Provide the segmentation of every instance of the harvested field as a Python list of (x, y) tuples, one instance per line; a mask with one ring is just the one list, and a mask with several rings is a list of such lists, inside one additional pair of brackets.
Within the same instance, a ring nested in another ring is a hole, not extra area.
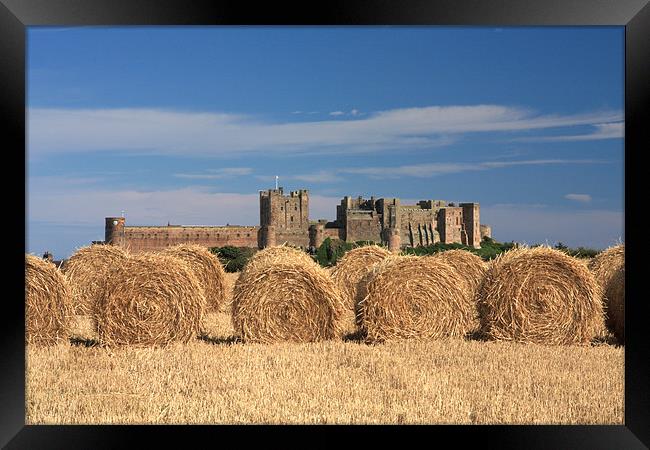
[[(248, 424), (622, 424), (624, 413), (624, 354), (622, 346), (546, 346), (505, 342), (485, 342), (450, 339), (438, 341), (403, 341), (374, 345), (340, 341), (312, 343), (244, 344), (235, 342), (228, 313), (209, 314), (209, 338), (162, 348), (121, 347), (109, 350), (99, 347), (60, 345), (47, 348), (27, 348), (27, 424), (198, 424), (203, 423)], [(91, 336), (93, 332), (80, 323), (77, 332)]]
[[(356, 340), (334, 340), (310, 343), (283, 342), (270, 344), (242, 343), (237, 337), (231, 321), (230, 300), (219, 311), (206, 316), (204, 337), (161, 347), (124, 346), (107, 348), (96, 345), (98, 336), (89, 317), (78, 316), (72, 331), (72, 346), (64, 342), (52, 347), (27, 347), (26, 396), (26, 424), (481, 424), (624, 424), (624, 348), (606, 344), (557, 346), (445, 338), (440, 340), (404, 340), (368, 345)], [(230, 293), (239, 274), (226, 274), (226, 291)]]

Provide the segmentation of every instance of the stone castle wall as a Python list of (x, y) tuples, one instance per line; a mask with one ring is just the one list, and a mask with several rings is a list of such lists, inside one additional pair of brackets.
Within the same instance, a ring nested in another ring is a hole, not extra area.
[(213, 247), (233, 246), (242, 247), (257, 247), (258, 226), (243, 227), (235, 226), (211, 227), (187, 226), (124, 226), (122, 235), (117, 237), (113, 243), (127, 248), (136, 253), (147, 251), (159, 250), (173, 245), (190, 243), (204, 246), (208, 248)]
[(438, 242), (447, 243), (458, 243), (478, 247), (483, 236), (491, 236), (491, 227), (480, 224), (479, 203), (462, 203), (458, 206), (438, 200), (424, 200), (415, 205), (401, 205), (400, 200), (396, 198), (369, 199), (345, 197), (337, 207), (337, 220), (333, 222), (321, 221), (309, 225), (309, 196), (306, 190), (294, 191), (285, 196), (282, 188), (260, 191), (260, 226), (161, 226), (126, 226), (124, 218), (106, 218), (105, 242), (129, 248), (135, 252), (155, 250), (182, 243), (193, 243), (209, 247), (233, 246), (262, 248), (274, 245), (288, 244), (304, 248), (312, 246), (318, 247), (327, 237), (348, 242), (364, 241), (405, 246), (431, 245)]

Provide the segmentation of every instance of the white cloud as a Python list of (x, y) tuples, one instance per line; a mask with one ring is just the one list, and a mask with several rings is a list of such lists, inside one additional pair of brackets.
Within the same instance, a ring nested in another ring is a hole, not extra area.
[[(337, 170), (327, 171), (322, 169), (321, 171), (296, 175), (279, 175), (280, 182), (288, 180), (301, 181), (309, 183), (329, 183), (342, 181), (341, 177), (336, 175)], [(275, 176), (268, 176), (265, 175), (261, 176), (256, 176), (257, 179), (264, 181), (271, 182), (275, 182)]]
[(586, 203), (590, 202), (592, 199), (591, 195), (585, 194), (578, 194), (572, 193), (564, 196), (564, 198), (575, 201)]
[(330, 116), (340, 116), (346, 114), (342, 111), (334, 111), (329, 113)]
[(350, 113), (352, 116), (356, 116), (360, 113), (359, 110), (355, 109), (352, 109), (350, 112)]
[(218, 179), (231, 178), (239, 176), (243, 176), (251, 174), (253, 172), (252, 168), (242, 167), (237, 167), (233, 168), (209, 169), (205, 171), (209, 173), (176, 173), (172, 175), (177, 178), (196, 179)]
[(541, 165), (590, 164), (604, 163), (604, 161), (592, 160), (539, 159), (541, 160), (495, 161), (471, 163), (429, 163), (414, 165), (408, 165), (392, 167), (370, 167), (343, 169), (338, 171), (342, 173), (346, 173), (366, 175), (372, 178), (389, 178), (412, 177), (427, 178), (442, 175), (473, 171), (479, 171), (517, 166)]
[(608, 139), (620, 138), (624, 138), (624, 122), (612, 122), (614, 123), (593, 124), (594, 130), (592, 133), (579, 135), (573, 135), (551, 136), (541, 137), (519, 138), (512, 139), (512, 141), (521, 142), (561, 142), (584, 141)]
[(438, 106), (398, 109), (377, 112), (352, 121), (328, 120), (277, 123), (265, 122), (250, 116), (221, 113), (193, 112), (137, 108), (107, 109), (69, 109), (29, 108), (27, 126), (29, 159), (48, 153), (61, 153), (111, 151), (151, 154), (174, 154), (208, 156), (246, 152), (310, 153), (319, 152), (359, 152), (398, 148), (406, 149), (448, 145), (464, 133), (485, 132), (511, 132), (535, 129), (608, 124), (622, 120), (622, 113), (615, 111), (605, 111), (568, 115), (539, 115), (525, 109), (494, 105), (476, 105), (472, 106)]
[[(223, 192), (211, 192), (208, 187), (193, 186), (180, 189), (158, 190), (106, 189), (104, 184), (100, 187), (92, 188), (69, 185), (50, 178), (42, 177), (31, 177), (29, 181), (28, 192), (27, 213), (29, 222), (45, 222), (55, 224), (97, 225), (103, 230), (104, 217), (119, 216), (123, 209), (126, 213), (127, 223), (134, 225), (166, 225), (168, 221), (175, 224), (192, 225), (225, 225), (226, 223), (240, 225), (259, 225), (259, 193), (244, 194)], [(329, 206), (338, 204), (339, 198), (311, 195), (310, 200), (310, 215), (334, 219), (337, 211)]]

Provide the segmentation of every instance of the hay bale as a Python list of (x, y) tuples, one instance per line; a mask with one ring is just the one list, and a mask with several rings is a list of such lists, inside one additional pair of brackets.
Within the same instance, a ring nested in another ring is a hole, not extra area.
[(606, 325), (615, 335), (619, 342), (624, 343), (625, 337), (625, 323), (624, 319), (625, 303), (624, 293), (625, 275), (625, 246), (622, 244), (607, 249), (596, 256), (591, 262), (589, 267), (602, 289), (603, 295), (602, 299), (606, 309)]
[(478, 289), (485, 276), (488, 265), (477, 255), (469, 251), (459, 249), (457, 250), (449, 250), (437, 253), (432, 256), (446, 262), (456, 270), (465, 281), (465, 287), (468, 291), (468, 295), (472, 298), (475, 298)]
[(25, 254), (25, 283), (26, 321), (25, 338), (27, 344), (42, 345), (52, 345), (67, 340), (73, 316), (71, 291), (67, 281), (53, 263), (33, 255)]
[(370, 273), (363, 278), (359, 286), (359, 295), (366, 294), (358, 303), (358, 316), (367, 341), (372, 342), (379, 342), (387, 340), (412, 338), (425, 339), (464, 336), (474, 331), (478, 327), (477, 306), (464, 287), (464, 281), (460, 274), (446, 262), (438, 258), (405, 256), (394, 256), (376, 264)]
[(290, 251), (277, 249), (283, 247), (276, 247), (256, 260), (249, 262), (235, 284), (232, 306), (232, 321), (235, 331), (245, 341), (266, 343), (286, 341), (297, 342), (312, 342), (331, 339), (341, 335), (343, 331), (341, 320), (344, 308), (342, 297), (337, 287), (327, 272), (306, 255), (307, 259), (301, 257)]
[(158, 254), (144, 254), (131, 257), (109, 270), (104, 287), (95, 305), (94, 316), (100, 341), (108, 345), (162, 346), (175, 341), (188, 342), (201, 334), (206, 305), (204, 292), (192, 270), (176, 258)]
[(63, 269), (63, 273), (70, 284), (75, 314), (88, 315), (92, 312), (93, 306), (101, 292), (106, 275), (110, 268), (122, 264), (129, 256), (128, 252), (118, 246), (99, 244), (79, 248), (69, 259)]
[(547, 247), (526, 248), (522, 247), (500, 255), (493, 261), (479, 290), (479, 310), (481, 317), (481, 330), (485, 336), (492, 339), (556, 345), (587, 343), (602, 332), (604, 325), (604, 315), (601, 299), (601, 289), (591, 272), (581, 263), (561, 251)]
[(355, 248), (347, 252), (337, 263), (330, 272), (335, 282), (339, 287), (344, 297), (344, 301), (349, 310), (354, 311), (357, 294), (357, 288), (360, 281), (367, 273), (371, 271), (373, 266), (378, 263), (391, 256), (391, 253), (385, 248), (375, 245), (369, 245)]
[(202, 246), (194, 244), (182, 244), (170, 247), (159, 252), (160, 254), (174, 257), (183, 261), (193, 272), (199, 281), (203, 289), (207, 303), (208, 312), (218, 312), (226, 301), (226, 275), (222, 265), (217, 256), (213, 254), (206, 248)]
[(625, 340), (625, 269), (623, 265), (613, 274), (608, 284), (605, 293), (607, 317), (606, 318), (606, 323), (609, 329), (613, 332), (619, 343), (624, 344)]
[[(247, 283), (247, 277), (261, 267), (265, 267), (270, 264), (280, 261), (285, 262), (293, 262), (307, 264), (316, 264), (314, 260), (305, 252), (297, 248), (287, 245), (267, 247), (255, 253), (248, 261), (242, 270), (238, 279), (238, 283)], [(236, 286), (233, 291), (233, 298)]]
[(288, 245), (279, 245), (265, 248), (257, 252), (251, 257), (242, 271), (243, 274), (248, 266), (252, 267), (259, 264), (265, 264), (269, 261), (275, 261), (279, 260), (288, 261), (288, 260), (295, 261), (301, 261), (305, 263), (314, 263), (314, 260), (305, 252), (298, 248)]

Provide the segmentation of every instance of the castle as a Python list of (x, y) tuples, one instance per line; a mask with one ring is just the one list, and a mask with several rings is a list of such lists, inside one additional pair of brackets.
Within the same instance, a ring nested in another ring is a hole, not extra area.
[(155, 250), (182, 243), (192, 243), (210, 247), (234, 246), (263, 248), (286, 243), (306, 249), (310, 247), (318, 248), (327, 237), (336, 238), (347, 242), (370, 241), (387, 245), (392, 252), (402, 248), (437, 243), (459, 243), (478, 248), (483, 237), (492, 235), (490, 227), (480, 224), (480, 207), (478, 203), (461, 203), (457, 205), (440, 200), (423, 200), (414, 205), (403, 205), (398, 198), (353, 198), (346, 195), (337, 206), (336, 221), (319, 220), (309, 221), (309, 195), (307, 190), (292, 191), (287, 196), (280, 187), (259, 192), (260, 226), (182, 226), (178, 225), (156, 226), (126, 226), (124, 217), (106, 217), (105, 222), (105, 243), (129, 248), (135, 252)]

